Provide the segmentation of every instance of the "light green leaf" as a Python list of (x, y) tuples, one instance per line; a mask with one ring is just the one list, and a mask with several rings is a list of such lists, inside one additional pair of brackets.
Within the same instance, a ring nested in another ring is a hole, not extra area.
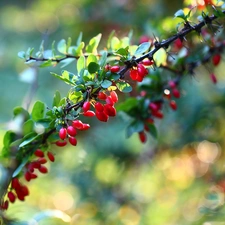
[(84, 56), (80, 56), (80, 57), (77, 62), (77, 70), (79, 74), (81, 70), (85, 68), (85, 57)]
[(23, 134), (24, 136), (32, 132), (34, 127), (34, 121), (31, 119), (30, 119), (26, 121), (23, 125), (22, 131), (23, 129)]
[(16, 106), (13, 110), (13, 114), (15, 118), (17, 115), (23, 115), (25, 120), (27, 120), (30, 116), (28, 112), (28, 111), (23, 108), (19, 106), (17, 108)]
[(158, 67), (165, 62), (166, 62), (167, 57), (167, 53), (166, 53), (165, 49), (162, 48), (160, 49), (155, 53), (153, 57), (157, 67)]
[(11, 131), (7, 131), (4, 136), (3, 141), (3, 143), (4, 147), (8, 148), (10, 146), (10, 142), (11, 143), (15, 140), (16, 136), (16, 134), (15, 133)]
[(90, 54), (87, 58), (86, 62), (88, 66), (91, 62), (93, 62), (97, 63), (98, 61), (96, 56), (92, 54)]
[(61, 99), (61, 96), (59, 91), (56, 91), (54, 95), (53, 102), (52, 106), (54, 107), (55, 106), (59, 106), (59, 103)]
[(35, 121), (39, 121), (38, 120), (43, 118), (44, 117), (45, 109), (45, 105), (44, 103), (40, 101), (36, 101), (33, 107), (31, 115), (33, 120)]
[(18, 57), (24, 59), (26, 58), (26, 53), (24, 51), (20, 51), (19, 53), (18, 51)]
[(81, 43), (83, 34), (82, 33), (81, 31), (77, 39), (76, 45), (79, 46)]
[(131, 85), (125, 82), (117, 82), (116, 85), (118, 89), (122, 92), (127, 93), (132, 91), (132, 87), (130, 86)]
[(110, 49), (111, 49), (112, 39), (115, 33), (115, 30), (113, 30), (110, 34), (107, 41), (107, 48)]
[(98, 35), (94, 37), (90, 40), (88, 45), (86, 47), (86, 52), (89, 53), (95, 53), (97, 52), (97, 48), (101, 39), (102, 34), (98, 34)]
[(59, 41), (57, 45), (57, 50), (61, 53), (66, 54), (67, 52), (67, 45), (65, 39), (63, 39)]
[(137, 49), (135, 53), (133, 54), (135, 55), (138, 56), (136, 55), (141, 55), (147, 51), (148, 51), (151, 45), (150, 42), (145, 42), (141, 44), (140, 44)]
[(130, 111), (130, 110), (138, 105), (138, 100), (136, 98), (132, 97), (128, 98), (125, 102), (120, 103), (117, 107), (118, 112), (119, 111), (123, 111), (126, 112)]
[(104, 67), (106, 65), (107, 59), (107, 51), (102, 51), (100, 61), (99, 59), (99, 63), (100, 67)]

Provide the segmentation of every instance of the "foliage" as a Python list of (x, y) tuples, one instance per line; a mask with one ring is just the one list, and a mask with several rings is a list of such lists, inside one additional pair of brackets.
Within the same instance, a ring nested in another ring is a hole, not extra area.
[[(69, 143), (73, 146), (78, 144), (77, 134), (87, 132), (91, 126), (88, 122), (90, 117), (95, 117), (102, 122), (108, 122), (110, 117), (115, 117), (118, 110), (127, 122), (127, 138), (137, 133), (141, 142), (146, 143), (148, 133), (155, 138), (159, 137), (156, 126), (157, 121), (162, 119), (166, 113), (165, 109), (169, 108), (173, 111), (177, 111), (177, 100), (182, 96), (180, 84), (182, 79), (187, 75), (193, 75), (196, 68), (209, 63), (217, 68), (221, 61), (221, 55), (224, 49), (223, 35), (219, 21), (224, 21), (224, 13), (222, 4), (215, 5), (210, 1), (213, 13), (202, 11), (200, 18), (193, 14), (191, 8), (186, 14), (183, 10), (179, 10), (173, 15), (181, 20), (174, 35), (168, 35), (167, 39), (162, 40), (157, 37), (151, 38), (137, 45), (132, 45), (132, 31), (126, 37), (118, 38), (113, 31), (107, 39), (107, 47), (99, 50), (102, 35), (98, 34), (86, 42), (82, 40), (81, 32), (74, 44), (71, 38), (63, 39), (57, 43), (53, 42), (50, 49), (45, 49), (43, 41), (37, 53), (33, 48), (19, 52), (18, 56), (24, 60), (26, 64), (34, 68), (54, 67), (60, 64), (63, 69), (61, 72), (50, 72), (53, 76), (69, 86), (68, 93), (62, 97), (60, 91), (55, 92), (51, 106), (47, 106), (44, 102), (38, 100), (33, 105), (32, 109), (28, 110), (20, 106), (13, 109), (13, 120), (14, 128), (7, 131), (3, 139), (3, 148), (1, 157), (8, 170), (8, 177), (5, 181), (1, 193), (1, 207), (3, 211), (8, 208), (8, 204), (18, 200), (24, 201), (29, 192), (28, 188), (24, 183), (37, 178), (37, 171), (44, 174), (48, 172), (48, 168), (44, 165), (47, 161), (54, 162), (56, 158), (51, 150), (52, 144), (62, 148)], [(96, 174), (100, 181), (110, 186), (116, 184), (120, 176), (120, 168), (114, 160), (107, 158), (96, 166)], [(121, 215), (128, 214), (128, 218), (132, 214), (136, 215), (135, 220), (140, 221), (137, 211), (132, 207), (124, 205), (121, 209)], [(98, 171), (107, 168), (109, 180), (98, 175)], [(209, 77), (213, 83), (217, 83), (217, 76), (210, 71)], [(76, 62), (76, 70), (71, 72), (65, 68)], [(195, 36), (201, 36), (205, 43), (200, 45)], [(219, 198), (213, 192), (209, 194), (209, 199)], [(202, 208), (203, 211), (213, 212), (214, 208)], [(118, 175), (110, 174), (111, 170), (118, 171)], [(115, 107), (120, 97), (125, 99)], [(57, 215), (53, 212), (48, 213), (52, 215)], [(220, 210), (220, 203), (216, 209)], [(159, 220), (158, 224), (164, 221)]]

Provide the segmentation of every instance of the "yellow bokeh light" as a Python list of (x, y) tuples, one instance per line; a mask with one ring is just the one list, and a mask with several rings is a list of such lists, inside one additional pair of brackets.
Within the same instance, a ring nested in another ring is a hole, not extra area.
[(74, 202), (73, 196), (68, 192), (64, 191), (61, 191), (54, 195), (53, 202), (56, 208), (63, 211), (70, 209), (73, 206)]

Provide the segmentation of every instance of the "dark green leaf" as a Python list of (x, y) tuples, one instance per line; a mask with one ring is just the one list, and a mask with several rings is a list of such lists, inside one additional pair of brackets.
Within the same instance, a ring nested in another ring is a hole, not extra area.
[(149, 133), (155, 138), (159, 137), (158, 136), (157, 130), (154, 124), (147, 124), (147, 125), (149, 129)]
[(10, 146), (10, 142), (11, 143), (15, 140), (16, 136), (16, 134), (15, 133), (11, 131), (7, 131), (4, 136), (3, 141), (3, 143), (4, 147), (8, 148)]
[(88, 72), (92, 74), (98, 71), (99, 69), (99, 65), (97, 63), (93, 62), (91, 62), (90, 64), (89, 62), (88, 68)]
[(112, 84), (112, 82), (108, 80), (104, 80), (101, 84), (101, 85), (103, 88), (107, 88), (111, 86)]
[(117, 50), (116, 53), (117, 54), (118, 54), (125, 57), (128, 55), (128, 48), (121, 48)]
[(132, 91), (132, 88), (128, 83), (124, 82), (117, 82), (116, 85), (118, 89), (122, 92), (127, 93)]
[(140, 45), (138, 47), (134, 54), (135, 55), (141, 55), (147, 51), (148, 51), (151, 45), (150, 42), (145, 42)]
[(31, 115), (33, 120), (36, 121), (37, 121), (43, 118), (44, 117), (45, 109), (45, 105), (44, 103), (40, 101), (36, 101), (33, 107)]
[(129, 98), (124, 102), (121, 103), (116, 107), (118, 111), (126, 111), (124, 112), (130, 111), (130, 110), (138, 105), (138, 100), (136, 98), (132, 97)]
[(102, 68), (103, 67), (106, 65), (107, 59), (107, 51), (102, 51), (100, 61), (99, 59), (99, 64)]
[(134, 120), (127, 128), (127, 137), (130, 137), (133, 133), (140, 132), (144, 130), (144, 124), (143, 122), (138, 120)]
[(21, 171), (27, 163), (29, 159), (29, 157), (25, 157), (25, 159), (24, 157), (22, 162), (17, 168), (14, 172), (12, 176), (12, 177), (16, 177)]
[(179, 18), (183, 18), (181, 19), (186, 20), (186, 17), (183, 10), (182, 9), (178, 10), (174, 15), (176, 19), (177, 16)]
[(25, 136), (24, 137), (22, 142), (19, 146), (20, 148), (25, 146), (25, 145), (29, 144), (36, 139), (38, 139), (36, 138), (40, 136), (38, 135), (34, 132), (32, 132), (30, 133)]
[(14, 117), (18, 116), (19, 115), (23, 115), (25, 121), (26, 120), (30, 117), (30, 116), (28, 112), (28, 111), (23, 108), (19, 106), (17, 108), (16, 106), (13, 110)]

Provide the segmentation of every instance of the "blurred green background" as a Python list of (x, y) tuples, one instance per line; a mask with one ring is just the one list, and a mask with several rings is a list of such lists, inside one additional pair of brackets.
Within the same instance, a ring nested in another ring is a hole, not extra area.
[[(78, 137), (78, 147), (58, 148), (51, 148), (56, 155), (56, 162), (48, 165), (50, 173), (46, 175), (40, 175), (40, 178), (29, 183), (30, 195), (25, 202), (17, 202), (9, 207), (7, 215), (27, 224), (54, 225), (72, 224), (81, 225), (166, 225), (225, 225), (224, 202), (225, 180), (224, 154), (225, 120), (225, 83), (224, 72), (225, 66), (223, 62), (215, 69), (210, 67), (197, 69), (193, 77), (185, 77), (182, 81), (182, 97), (178, 102), (178, 109), (175, 113), (166, 108), (165, 119), (156, 122), (159, 130), (159, 138), (155, 140), (149, 136), (147, 144), (141, 145), (136, 134), (129, 139), (125, 139), (125, 128), (126, 124), (122, 116), (111, 120), (106, 125), (95, 120), (89, 121), (93, 126), (91, 130)], [(37, 52), (42, 39), (46, 47), (50, 47), (53, 40), (58, 41), (64, 38), (70, 37), (75, 41), (81, 30), (86, 41), (99, 33), (103, 33), (103, 43), (111, 31), (116, 30), (117, 37), (123, 37), (132, 29), (134, 33), (134, 42), (138, 42), (142, 35), (158, 35), (165, 29), (170, 36), (170, 27), (176, 28), (176, 22), (173, 18), (174, 13), (183, 6), (183, 1), (143, 0), (136, 1), (126, 0), (107, 0), (103, 1), (91, 0), (57, 0), (53, 1), (39, 0), (22, 0), (18, 1), (0, 0), (0, 74), (1, 140), (12, 116), (12, 110), (16, 105), (26, 104), (26, 100), (29, 96), (30, 85), (28, 80), (23, 81), (24, 70), (28, 68), (17, 56), (17, 52), (34, 46)], [(61, 71), (60, 66), (53, 68), (37, 70), (38, 88), (32, 101), (40, 100), (51, 106), (52, 98), (56, 89), (65, 94), (69, 87), (50, 75), (50, 71)], [(209, 78), (209, 71), (214, 71), (218, 78), (218, 85), (213, 85)], [(69, 69), (73, 70), (73, 64)]]

